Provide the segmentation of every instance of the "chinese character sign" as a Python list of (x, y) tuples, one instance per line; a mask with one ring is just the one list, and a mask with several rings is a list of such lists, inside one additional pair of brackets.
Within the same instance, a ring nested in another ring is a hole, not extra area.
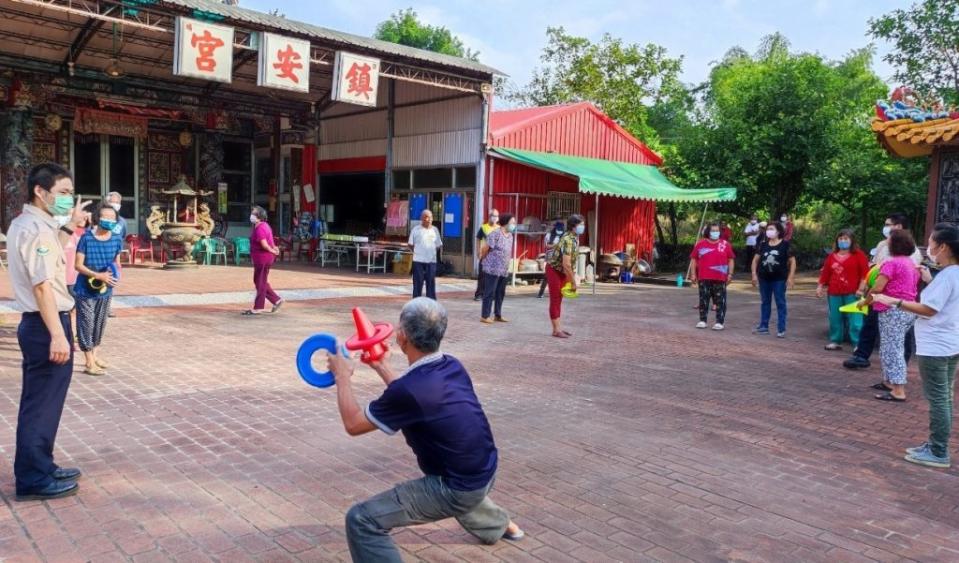
[(311, 51), (309, 42), (268, 33), (262, 33), (259, 54), (258, 86), (264, 86), (304, 92), (309, 92), (310, 64), (310, 57)]
[(175, 28), (174, 75), (198, 78), (221, 82), (230, 83), (232, 75), (234, 34), (233, 28), (208, 23), (178, 16)]
[(334, 67), (332, 100), (367, 106), (375, 107), (377, 102), (377, 91), (380, 63), (379, 59), (365, 57), (343, 52), (337, 52)]

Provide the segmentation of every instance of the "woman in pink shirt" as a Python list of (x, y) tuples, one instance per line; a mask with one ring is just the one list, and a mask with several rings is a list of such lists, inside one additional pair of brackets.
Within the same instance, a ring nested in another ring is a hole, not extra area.
[(274, 239), (271, 227), (267, 222), (267, 213), (261, 206), (254, 206), (251, 212), (250, 219), (252, 226), (250, 241), (251, 260), (254, 267), (254, 282), (256, 289), (256, 295), (253, 308), (244, 312), (243, 315), (250, 316), (264, 313), (265, 300), (271, 301), (273, 314), (278, 311), (283, 301), (272, 289), (268, 280), (269, 272), (276, 256), (280, 253), (279, 248), (274, 245)]
[[(883, 376), (883, 381), (873, 387), (886, 391), (874, 397), (879, 400), (902, 402), (906, 400), (905, 393), (907, 366), (905, 358), (905, 336), (914, 323), (917, 315), (894, 306), (889, 306), (877, 301), (871, 304), (878, 313), (880, 340), (880, 353)], [(871, 294), (882, 294), (903, 301), (914, 301), (917, 295), (920, 273), (911, 257), (917, 248), (909, 231), (899, 229), (892, 232), (888, 240), (890, 258), (881, 265), (877, 279), (870, 291)]]

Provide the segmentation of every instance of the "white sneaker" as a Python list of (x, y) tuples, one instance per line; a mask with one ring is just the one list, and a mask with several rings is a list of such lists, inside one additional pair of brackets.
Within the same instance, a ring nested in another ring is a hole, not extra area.
[(716, 331), (722, 330), (724, 329), (724, 325), (721, 323), (715, 323), (712, 328), (714, 330), (718, 330)]
[(707, 328), (707, 324), (705, 321), (701, 321), (696, 324), (696, 328), (700, 329), (704, 329)]

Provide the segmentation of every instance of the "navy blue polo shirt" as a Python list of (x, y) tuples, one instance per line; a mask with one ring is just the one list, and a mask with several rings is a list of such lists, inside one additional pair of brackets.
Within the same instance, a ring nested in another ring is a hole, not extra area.
[(471, 380), (466, 370), (458, 360), (448, 355), (438, 354), (425, 358), (414, 364), (406, 373), (389, 384), (381, 397), (371, 402), (366, 409), (366, 417), (380, 429), (390, 435), (402, 430), (407, 443), (411, 447), (424, 474), (443, 477), (447, 485), (453, 490), (470, 491), (484, 488), (493, 478), (497, 467), (498, 457), (490, 426), (473, 388)]

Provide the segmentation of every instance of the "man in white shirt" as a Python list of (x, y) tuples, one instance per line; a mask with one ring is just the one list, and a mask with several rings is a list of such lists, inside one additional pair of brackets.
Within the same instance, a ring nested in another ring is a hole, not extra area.
[(426, 209), (421, 212), (421, 224), (414, 227), (411, 231), (408, 243), (413, 248), (413, 262), (412, 266), (413, 286), (412, 294), (414, 298), (422, 296), (424, 281), (426, 286), (426, 297), (436, 300), (435, 285), (437, 250), (442, 247), (442, 240), (438, 229), (432, 225), (433, 217), (430, 210)]
[(744, 232), (746, 239), (746, 272), (751, 271), (751, 264), (756, 251), (758, 238), (760, 231), (760, 227), (757, 216), (753, 214), (749, 222), (745, 227)]

